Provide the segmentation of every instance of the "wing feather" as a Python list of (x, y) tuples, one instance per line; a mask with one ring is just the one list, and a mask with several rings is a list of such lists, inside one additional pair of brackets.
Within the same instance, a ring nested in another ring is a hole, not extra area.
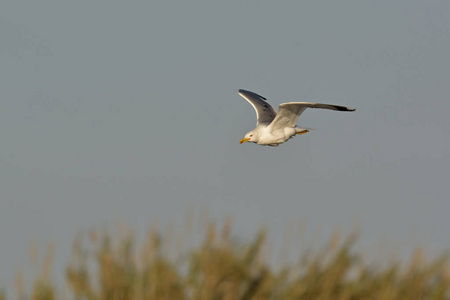
[(278, 112), (276, 116), (273, 120), (271, 124), (273, 130), (274, 130), (286, 127), (295, 127), (298, 117), (308, 108), (316, 108), (333, 110), (340, 111), (354, 111), (354, 108), (350, 108), (343, 106), (327, 104), (318, 103), (298, 102), (280, 103)]
[(256, 112), (257, 116), (257, 126), (263, 124), (269, 124), (273, 121), (277, 114), (277, 113), (271, 105), (267, 103), (267, 99), (255, 93), (246, 90), (240, 89), (238, 92), (240, 96), (241, 96), (245, 99), (252, 105)]

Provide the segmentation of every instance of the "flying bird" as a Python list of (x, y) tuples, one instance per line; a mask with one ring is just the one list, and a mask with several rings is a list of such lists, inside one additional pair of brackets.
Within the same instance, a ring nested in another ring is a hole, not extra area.
[(303, 102), (293, 102), (283, 103), (279, 105), (278, 114), (272, 106), (267, 103), (267, 99), (255, 93), (241, 89), (237, 92), (252, 105), (256, 112), (257, 118), (256, 128), (246, 133), (244, 137), (240, 140), (240, 144), (247, 142), (252, 142), (261, 145), (276, 146), (287, 141), (296, 135), (300, 135), (309, 132), (310, 129), (296, 126), (297, 118), (308, 108), (317, 108), (341, 111), (355, 111), (355, 109), (337, 105)]

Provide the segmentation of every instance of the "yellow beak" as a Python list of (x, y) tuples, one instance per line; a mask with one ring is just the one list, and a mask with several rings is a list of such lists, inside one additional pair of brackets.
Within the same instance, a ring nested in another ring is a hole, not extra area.
[(241, 144), (250, 140), (249, 138), (244, 138), (240, 140), (240, 144)]

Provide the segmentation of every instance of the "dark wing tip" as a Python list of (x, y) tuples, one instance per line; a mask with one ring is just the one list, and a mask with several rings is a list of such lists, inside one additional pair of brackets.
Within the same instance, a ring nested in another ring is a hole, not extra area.
[(261, 99), (266, 101), (268, 100), (264, 97), (260, 95), (250, 91), (242, 89), (239, 89), (238, 92), (240, 94), (247, 94), (255, 96), (261, 98)]
[(343, 106), (334, 106), (336, 107), (338, 111), (355, 111), (355, 108), (351, 108)]

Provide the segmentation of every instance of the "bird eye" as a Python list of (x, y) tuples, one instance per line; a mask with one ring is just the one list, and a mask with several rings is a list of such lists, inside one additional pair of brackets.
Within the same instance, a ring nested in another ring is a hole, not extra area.
[(254, 135), (252, 134), (249, 136), (252, 137)]

